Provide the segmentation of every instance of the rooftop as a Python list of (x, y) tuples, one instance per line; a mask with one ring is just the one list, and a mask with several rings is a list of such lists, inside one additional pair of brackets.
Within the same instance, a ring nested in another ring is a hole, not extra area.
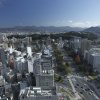
[(39, 87), (28, 87), (28, 88), (21, 90), (20, 95), (21, 96), (31, 97), (38, 96), (49, 96), (56, 95), (56, 92), (54, 95), (54, 91), (50, 90), (45, 89), (47, 90), (43, 90)]

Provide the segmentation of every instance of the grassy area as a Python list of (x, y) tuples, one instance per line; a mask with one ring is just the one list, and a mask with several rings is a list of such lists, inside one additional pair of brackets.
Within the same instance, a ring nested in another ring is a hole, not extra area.
[(59, 82), (62, 83), (63, 81), (62, 77), (60, 75), (56, 75), (55, 73), (54, 78), (55, 82)]
[(62, 88), (61, 87), (60, 92), (67, 92)]
[(89, 74), (88, 78), (91, 80), (95, 80), (96, 78), (96, 76), (94, 75), (90, 76)]
[(67, 95), (67, 100), (71, 100), (71, 98), (75, 98), (74, 97), (70, 91), (67, 91), (62, 88), (61, 87), (60, 92), (63, 93), (66, 97)]
[(71, 100), (69, 95), (67, 95), (67, 100)]

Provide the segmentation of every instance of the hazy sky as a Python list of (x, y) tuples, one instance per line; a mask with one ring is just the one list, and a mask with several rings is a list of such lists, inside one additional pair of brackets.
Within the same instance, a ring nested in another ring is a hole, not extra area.
[(0, 27), (9, 27), (23, 25), (28, 25), (45, 26), (67, 26), (84, 27), (95, 26), (100, 25), (100, 0), (0, 0)]

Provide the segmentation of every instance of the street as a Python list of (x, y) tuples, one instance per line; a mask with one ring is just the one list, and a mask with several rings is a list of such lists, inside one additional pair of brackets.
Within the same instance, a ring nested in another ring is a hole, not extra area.
[(84, 79), (72, 76), (72, 78), (71, 78), (74, 85), (76, 89), (76, 92), (77, 90), (79, 94), (84, 96), (84, 99), (87, 100), (100, 100), (96, 95), (90, 88), (87, 83)]
[[(64, 61), (67, 62), (72, 69), (72, 75), (70, 77), (71, 80), (75, 89), (74, 91), (77, 91), (79, 95), (83, 98), (85, 99), (83, 100), (100, 100), (100, 98), (98, 98), (98, 97), (94, 91), (92, 90), (88, 84), (87, 80), (86, 82), (86, 77), (77, 70), (77, 66), (74, 62), (72, 58), (68, 56), (64, 50), (65, 49), (61, 49), (61, 50), (63, 57)], [(68, 84), (67, 81), (68, 82), (66, 78), (65, 77), (64, 82), (66, 82), (66, 85)]]

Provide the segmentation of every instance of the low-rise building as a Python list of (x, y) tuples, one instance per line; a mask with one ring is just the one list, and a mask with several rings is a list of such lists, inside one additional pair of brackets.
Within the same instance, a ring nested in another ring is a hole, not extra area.
[(39, 87), (28, 87), (28, 88), (21, 90), (20, 95), (20, 100), (59, 100), (56, 98), (58, 98), (54, 89), (53, 91), (51, 87), (51, 89), (43, 89)]

